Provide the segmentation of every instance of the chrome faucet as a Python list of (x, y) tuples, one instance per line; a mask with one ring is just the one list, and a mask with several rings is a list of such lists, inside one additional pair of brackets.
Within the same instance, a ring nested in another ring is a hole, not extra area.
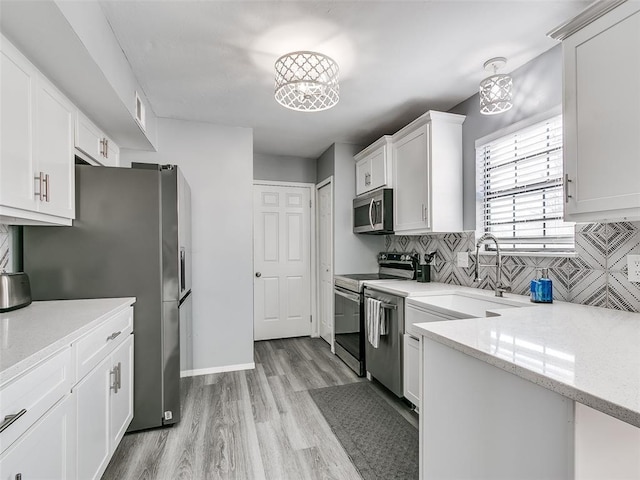
[(483, 280), (479, 278), (479, 266), (494, 266), (486, 264), (480, 265), (479, 262), (480, 261), (479, 252), (480, 246), (488, 240), (493, 241), (495, 244), (497, 254), (495, 268), (496, 266), (495, 283), (495, 296), (499, 297), (503, 297), (503, 292), (511, 292), (511, 287), (503, 283), (501, 279), (501, 275), (502, 259), (498, 239), (493, 235), (489, 233), (486, 233), (479, 238), (476, 244), (476, 259), (474, 273), (474, 281), (477, 282)]

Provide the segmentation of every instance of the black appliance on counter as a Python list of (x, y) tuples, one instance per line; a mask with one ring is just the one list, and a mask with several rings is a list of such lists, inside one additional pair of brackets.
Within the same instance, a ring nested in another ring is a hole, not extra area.
[(334, 313), (335, 353), (353, 370), (361, 377), (366, 375), (366, 368), (365, 347), (366, 337), (364, 324), (365, 320), (364, 305), (364, 282), (379, 280), (410, 280), (415, 279), (417, 257), (411, 254), (388, 252), (382, 252), (378, 255), (379, 273), (353, 274), (334, 275)]

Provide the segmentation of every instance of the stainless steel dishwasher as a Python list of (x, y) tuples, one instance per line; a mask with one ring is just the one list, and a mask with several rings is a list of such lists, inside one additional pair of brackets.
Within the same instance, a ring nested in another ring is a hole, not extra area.
[[(381, 301), (381, 310), (386, 317), (388, 328), (388, 334), (380, 336), (378, 348), (374, 348), (367, 339), (365, 349), (367, 374), (374, 378), (399, 397), (403, 397), (403, 346), (404, 324), (404, 298), (374, 289), (375, 287), (365, 286), (364, 290), (365, 304), (365, 319), (368, 312), (366, 298), (372, 298)], [(365, 322), (366, 339), (369, 335), (368, 327)]]

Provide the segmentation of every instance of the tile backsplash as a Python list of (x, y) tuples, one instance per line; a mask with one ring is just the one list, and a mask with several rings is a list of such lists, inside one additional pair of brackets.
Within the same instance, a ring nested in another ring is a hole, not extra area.
[[(554, 299), (627, 311), (640, 312), (640, 282), (628, 282), (626, 254), (640, 254), (640, 222), (576, 224), (576, 256), (567, 257), (522, 256), (503, 255), (502, 276), (514, 293), (529, 295), (530, 280), (535, 277), (537, 268), (548, 268), (554, 289)], [(385, 238), (387, 251), (422, 254), (433, 251), (437, 252), (432, 270), (432, 281), (468, 286), (478, 286), (485, 289), (494, 289), (495, 267), (480, 267), (479, 276), (483, 279), (479, 285), (473, 283), (475, 260), (475, 231), (417, 236), (390, 235)], [(456, 267), (457, 252), (469, 252), (469, 267)], [(480, 254), (481, 264), (495, 264), (495, 256)]]
[(8, 226), (0, 223), (0, 272), (9, 269), (10, 253), (10, 239)]

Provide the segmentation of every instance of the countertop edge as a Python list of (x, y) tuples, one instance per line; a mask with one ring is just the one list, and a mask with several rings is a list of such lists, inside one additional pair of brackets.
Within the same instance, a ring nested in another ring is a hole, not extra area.
[(58, 339), (47, 346), (0, 372), (0, 387), (10, 382), (55, 354), (68, 347), (73, 343), (92, 330), (108, 318), (132, 306), (136, 301), (136, 297), (121, 297), (122, 303), (99, 316), (88, 323), (68, 334)]
[(575, 388), (560, 381), (486, 353), (482, 351), (458, 342), (447, 337), (423, 328), (419, 323), (414, 325), (421, 335), (481, 361), (524, 379), (549, 390), (625, 422), (640, 428), (640, 413), (621, 406), (604, 399)]

